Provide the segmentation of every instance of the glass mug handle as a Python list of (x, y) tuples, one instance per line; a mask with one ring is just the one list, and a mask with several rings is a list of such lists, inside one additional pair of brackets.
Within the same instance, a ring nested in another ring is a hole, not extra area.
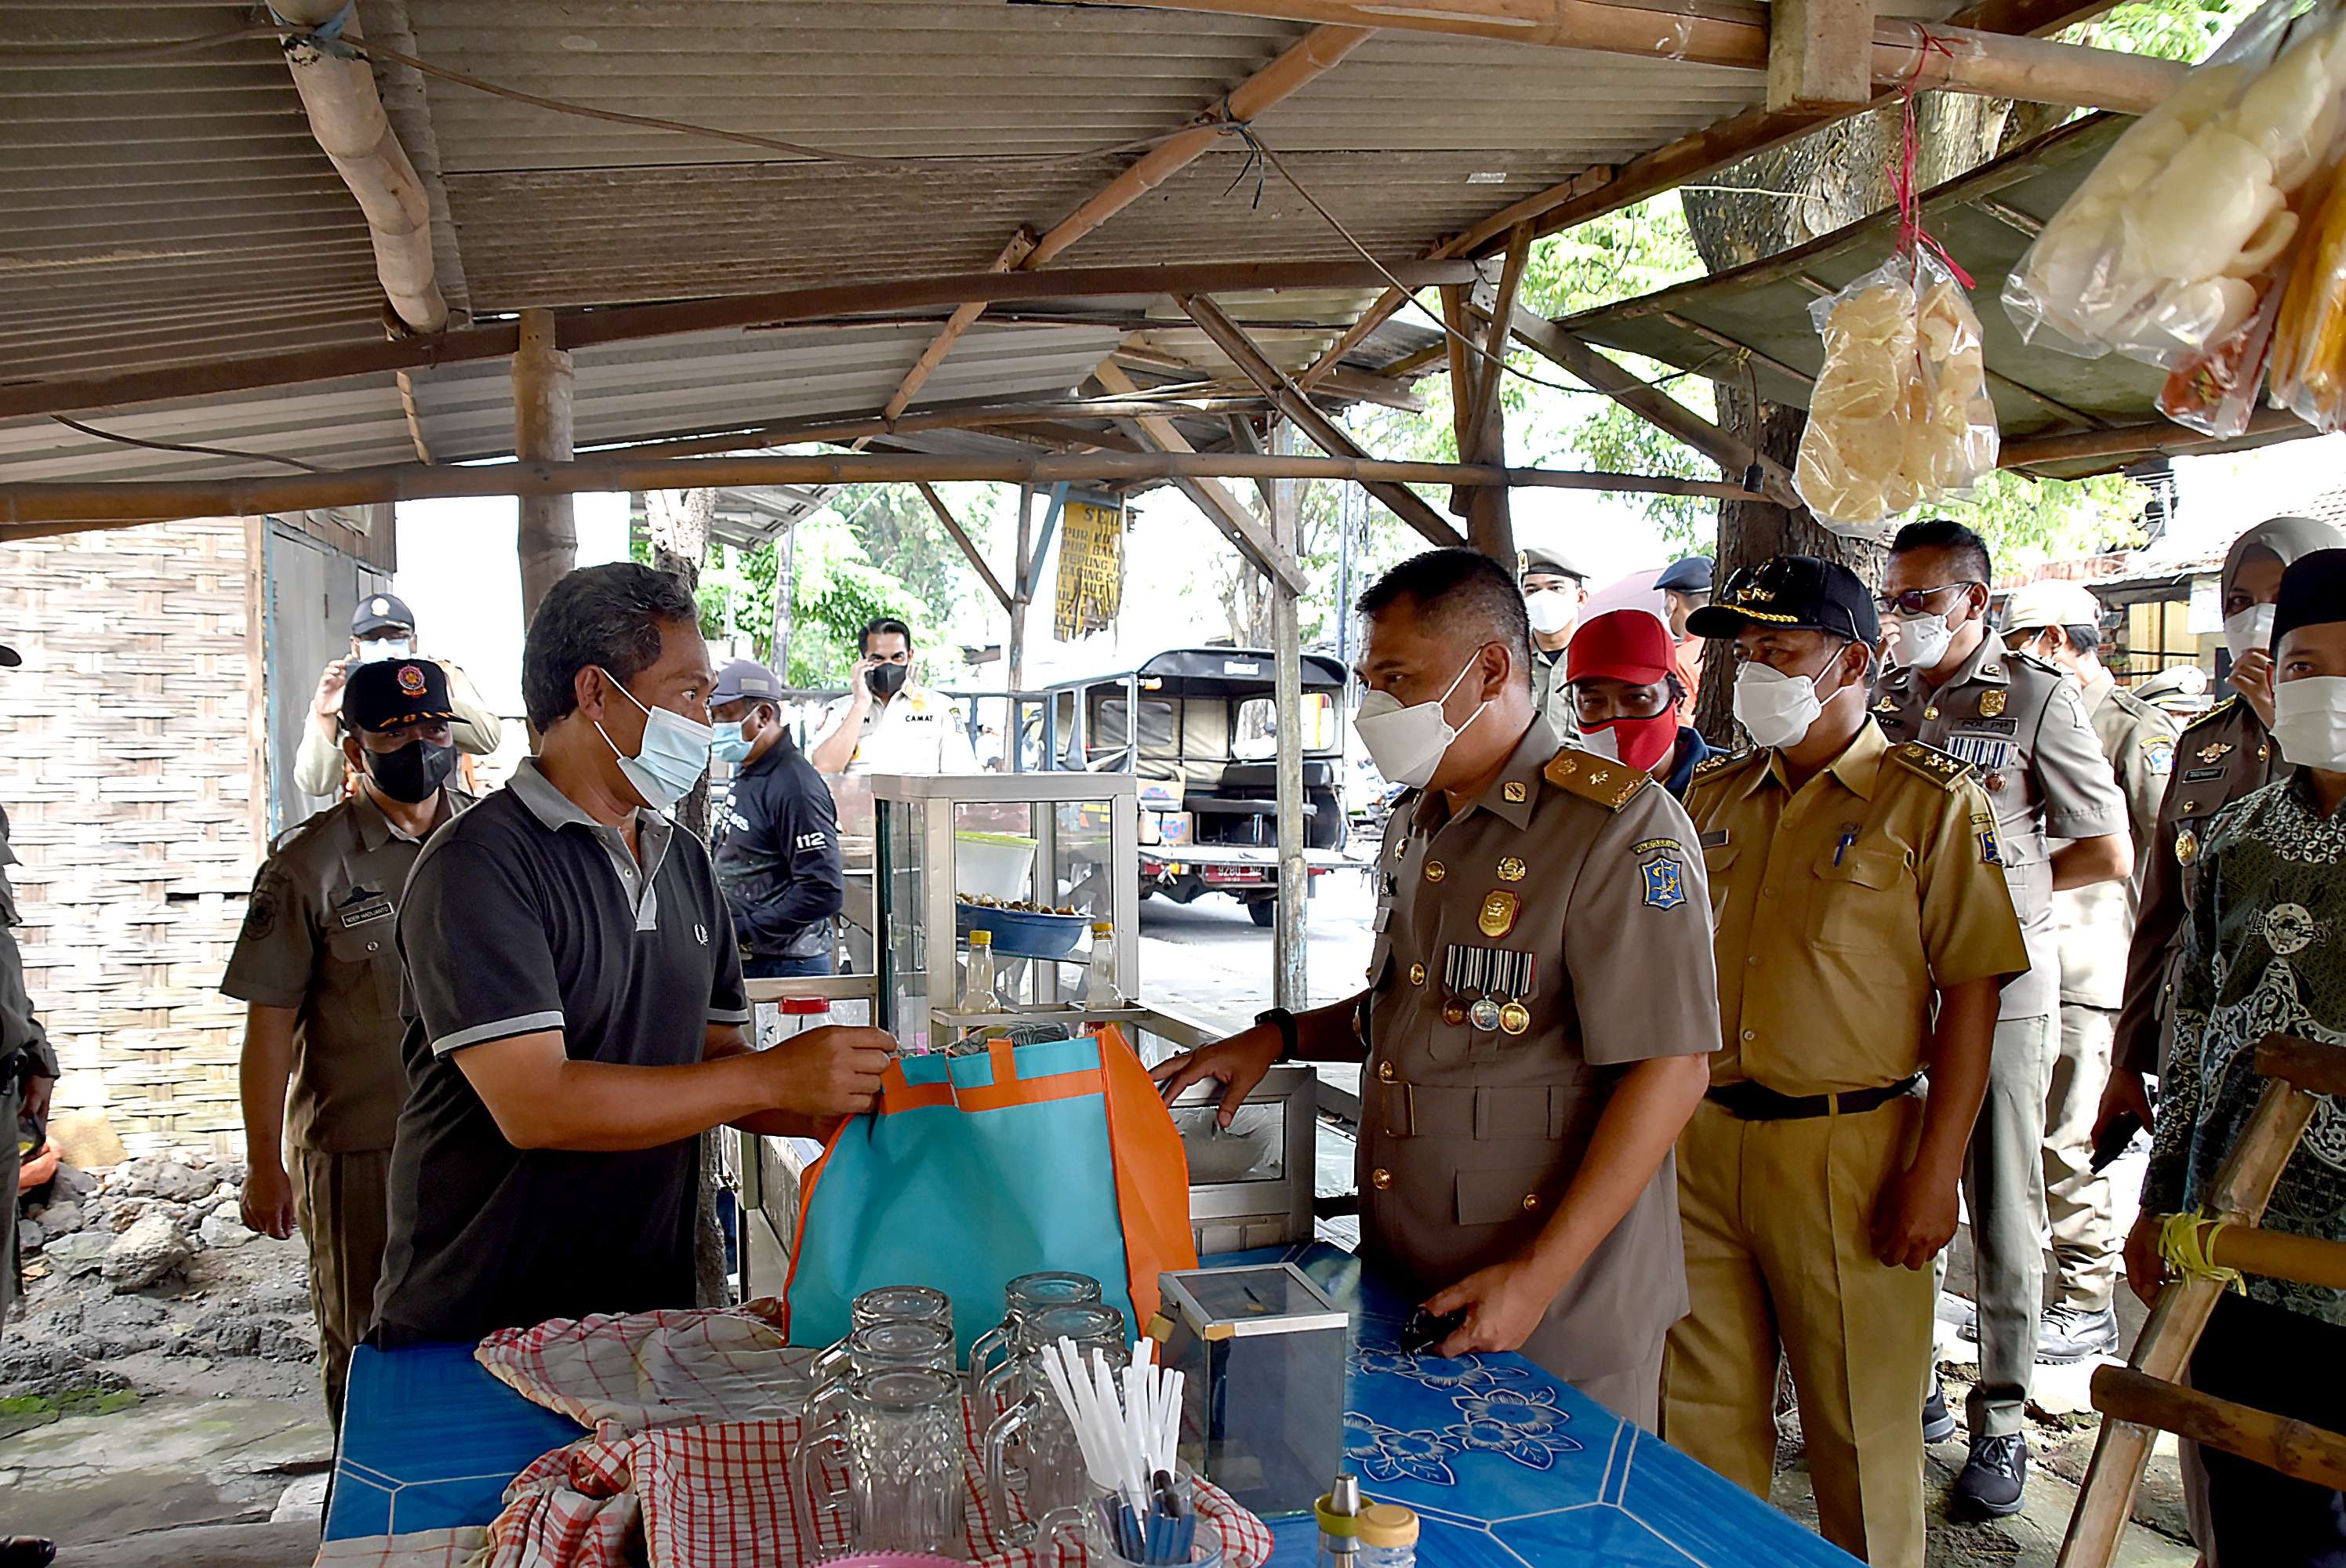
[(1003, 1323), (979, 1336), (972, 1344), (967, 1359), (968, 1389), (974, 1398), (981, 1389), (989, 1385), (991, 1373), (983, 1365), (991, 1353), (1001, 1351), (1007, 1359), (1011, 1359), (1011, 1341), (1015, 1331), (1007, 1319)]
[(1031, 1395), (1017, 1401), (995, 1418), (986, 1431), (984, 1456), (985, 1473), (994, 1517), (1000, 1523), (1000, 1532), (1005, 1543), (1015, 1546), (1031, 1546), (1039, 1538), (1036, 1524), (1030, 1520), (1023, 1528), (1015, 1523), (1009, 1503), (1007, 1447), (1011, 1441), (1024, 1429), (1039, 1410), (1039, 1401)]
[[(1033, 1550), (1038, 1562), (1063, 1563), (1066, 1559), (1066, 1545), (1059, 1540), (1063, 1532), (1071, 1532), (1079, 1555), (1087, 1552), (1084, 1540), (1086, 1511), (1080, 1506), (1070, 1505), (1050, 1510), (1040, 1521)], [(1078, 1555), (1077, 1562), (1085, 1561), (1084, 1556)]]
[(801, 1508), (801, 1552), (811, 1559), (816, 1554), (819, 1539), (818, 1515), (843, 1512), (843, 1501), (851, 1494), (851, 1485), (818, 1487), (821, 1478), (816, 1461), (821, 1451), (836, 1447), (842, 1464), (849, 1463), (850, 1447), (844, 1421), (821, 1431), (802, 1435), (792, 1458), (794, 1489)]

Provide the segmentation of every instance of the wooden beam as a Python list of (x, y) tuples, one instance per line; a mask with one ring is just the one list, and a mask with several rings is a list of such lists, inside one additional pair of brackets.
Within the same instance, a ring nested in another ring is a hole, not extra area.
[(1012, 607), (1012, 596), (1002, 585), (962, 525), (930, 483), (921, 480), (915, 485), (933, 509), (940, 523), (954, 541), (990, 592), (1005, 611)]
[[(1377, 0), (1126, 0), (1153, 8), (1264, 16), (1335, 25), (1377, 26), (1562, 49), (1610, 53), (1764, 73), (1770, 69), (1770, 25), (1766, 18), (1589, 0), (1441, 0), (1440, 5), (1391, 5)], [(1943, 89), (1981, 96), (2141, 114), (2172, 93), (2187, 68), (2178, 63), (2083, 46), (1986, 33), (1964, 26), (1883, 18), (1856, 35), (1862, 42), (1861, 72), (1879, 86)], [(1868, 97), (1860, 86), (1856, 98), (1834, 101), (1847, 107), (1862, 107)]]
[[(1308, 581), (1291, 555), (1282, 553), (1260, 521), (1215, 478), (1195, 475), (1181, 485), (1201, 510), (1260, 572), (1298, 592), (1308, 591)], [(1168, 417), (1142, 415), (1122, 423), (1145, 444), (1166, 453), (1194, 453), (1194, 448)], [(1111, 361), (1097, 368), (1094, 379), (1112, 392), (1130, 393), (1137, 388), (1124, 372)]]
[[(1069, 420), (1127, 418), (1141, 414), (1173, 417), (1216, 416), (1231, 412), (1260, 412), (1266, 405), (1260, 394), (1243, 397), (1096, 399), (1021, 403), (974, 403), (910, 412), (893, 423), (875, 418), (796, 420), (711, 432), (668, 432), (603, 450), (633, 455), (690, 456), (748, 452), (761, 448), (812, 443), (858, 443), (889, 436), (933, 431), (1018, 427), (1046, 430)], [(1082, 442), (1096, 443), (1107, 440), (1099, 432), (1081, 432)]]
[[(965, 302), (955, 309), (937, 335), (911, 367), (882, 408), (882, 419), (892, 421), (899, 417), (985, 309), (984, 302)], [(1036, 237), (1032, 230), (1022, 227), (987, 270), (1005, 273), (1017, 267), (1035, 248)]]
[(1249, 123), (1334, 66), (1366, 40), (1377, 24), (1371, 22), (1362, 25), (1316, 27), (1205, 111), (1210, 117), (1160, 142), (1046, 233), (1021, 266), (1027, 270), (1039, 269), (1220, 142), (1225, 121)]
[[(2142, 424), (2004, 441), (1999, 448), (1999, 467), (2020, 468), (2051, 463), (2176, 453), (2220, 443), (2218, 438), (2161, 420)], [(2267, 408), (2252, 413), (2244, 435), (2290, 438), (2316, 433), (2292, 412)]]
[(1513, 335), (1586, 384), (1621, 403), (1641, 418), (1717, 463), (1729, 481), (1739, 481), (1756, 459), (1761, 463), (1760, 494), (1777, 504), (1793, 510), (1802, 505), (1792, 487), (1791, 475), (1772, 461), (1759, 457), (1749, 445), (1657, 388), (1650, 385), (1555, 323), (1519, 305), (1513, 316)]
[[(984, 301), (1064, 300), (1174, 292), (1360, 289), (1380, 286), (1383, 272), (1366, 261), (1290, 263), (1219, 263), (1062, 270), (1046, 274), (984, 272), (839, 285), (578, 312), (556, 317), (561, 343), (570, 349), (719, 330), (774, 326), (865, 313)], [(510, 356), (518, 343), (517, 326), (504, 322), (420, 338), (352, 343), (268, 355), (227, 358), (97, 376), (35, 381), (0, 386), (0, 419), (117, 407)], [(1472, 280), (1471, 262), (1405, 262), (1388, 268), (1413, 287)]]
[(1874, 20), (1872, 0), (1776, 0), (1769, 9), (1766, 106), (1770, 112), (1851, 110), (1863, 107), (1872, 97), (1870, 45)]
[[(1480, 354), (1474, 358), (1472, 380), (1473, 404), (1467, 422), (1470, 443), (1459, 454), (1462, 461), (1479, 463), (1505, 463), (1504, 411), (1500, 395), (1504, 357), (1509, 342), (1509, 327), (1532, 240), (1532, 228), (1527, 222), (1513, 230)], [(1495, 560), (1512, 563), (1516, 558), (1508, 494), (1503, 487), (1476, 487), (1466, 492), (1468, 535), (1472, 546)]]
[(411, 442), (419, 461), (428, 463), (434, 461), (423, 427), (412, 374), (408, 371), (394, 372), (394, 378)]
[(2286, 1418), (2161, 1380), (2123, 1366), (2104, 1365), (2091, 1378), (2092, 1403), (2106, 1416), (2169, 1432), (2248, 1460), (2286, 1476), (2332, 1490), (2346, 1489), (2346, 1436), (2300, 1420)]
[[(1634, 204), (1752, 155), (1780, 147), (1847, 116), (1836, 111), (1770, 112), (1762, 107), (1748, 110), (1680, 137), (1610, 170), (1610, 178), (1593, 187), (1578, 175), (1510, 205), (1471, 227), (1443, 250), (1450, 256), (1477, 254), (1519, 221), (1534, 219), (1539, 235), (1549, 235)], [(2108, 10), (2110, 0), (1982, 0), (1947, 19), (1951, 25), (2011, 37), (2048, 35)], [(1875, 94), (1874, 106), (1896, 97), (1893, 88)]]
[[(574, 458), (572, 404), (575, 378), (571, 355), (558, 347), (553, 313), (535, 309), (523, 311), (518, 324), (519, 344), (512, 367), (516, 453), (520, 462), (566, 463)], [(550, 588), (576, 565), (577, 542), (573, 495), (566, 493), (521, 494), (518, 504), (517, 542), (525, 630)], [(667, 486), (627, 485), (614, 488), (648, 491)]]
[(56, 523), (135, 524), (181, 518), (255, 514), (417, 499), (790, 484), (949, 482), (1131, 484), (1188, 479), (1322, 478), (1373, 485), (1474, 484), (1734, 498), (1742, 493), (1725, 484), (1659, 476), (1331, 456), (1223, 453), (1094, 453), (1003, 455), (880, 453), (648, 459), (618, 453), (570, 461), (455, 465), (395, 464), (309, 474), (198, 482), (0, 482), (0, 536), (20, 537), (49, 532)]
[[(1312, 403), (1211, 300), (1200, 295), (1176, 294), (1176, 301), (1239, 369), (1254, 381), (1285, 416), (1331, 456), (1366, 458), (1363, 450)], [(1380, 480), (1365, 483), (1372, 494), (1436, 545), (1464, 545), (1466, 541), (1428, 504), (1401, 484)]]
[(2289, 1083), (2308, 1093), (2346, 1097), (2346, 1048), (2297, 1037), (2275, 1035), (2267, 1037), (2257, 1048), (2255, 1062), (2258, 1074)]

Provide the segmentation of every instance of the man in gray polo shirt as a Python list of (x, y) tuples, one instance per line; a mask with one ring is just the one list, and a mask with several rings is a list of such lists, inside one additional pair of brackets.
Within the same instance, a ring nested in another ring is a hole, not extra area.
[(524, 699), (542, 743), (507, 786), (434, 834), (414, 865), (398, 918), (410, 1018), (402, 1048), (412, 1089), (398, 1125), (390, 1174), (390, 1233), (375, 1328), (383, 1343), (474, 1339), (493, 1329), (597, 1313), (693, 1306), (694, 1181), (699, 1134), (727, 1123), (760, 1133), (818, 1136), (873, 1101), (892, 1043), (875, 1029), (819, 1028), (765, 1053), (750, 1052), (742, 1033), (750, 1019), (733, 929), (705, 846), (664, 817), (708, 765), (712, 673), (691, 597), (675, 578), (629, 563), (574, 571), (551, 590), (530, 626), (524, 653)]

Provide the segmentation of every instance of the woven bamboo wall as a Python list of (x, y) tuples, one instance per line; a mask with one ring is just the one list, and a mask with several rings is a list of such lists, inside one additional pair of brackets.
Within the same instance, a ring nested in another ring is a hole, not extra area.
[(0, 672), (0, 801), (11, 817), (29, 993), (63, 1058), (60, 1109), (101, 1109), (134, 1155), (178, 1146), (241, 1152), (237, 1083), (241, 1010), (218, 993), (257, 863), (254, 793), (258, 670), (249, 649), (248, 524), (226, 518), (36, 540), (0, 547), (0, 639), (24, 655), (23, 668)]

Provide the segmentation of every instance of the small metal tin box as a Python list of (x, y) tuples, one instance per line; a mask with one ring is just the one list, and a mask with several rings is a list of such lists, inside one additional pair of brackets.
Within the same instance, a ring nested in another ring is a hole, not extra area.
[(1160, 1276), (1165, 1363), (1186, 1373), (1180, 1454), (1196, 1471), (1265, 1518), (1310, 1511), (1342, 1466), (1344, 1392), (1349, 1345), (1349, 1318), (1293, 1264), (1277, 1263), (1168, 1272)]

